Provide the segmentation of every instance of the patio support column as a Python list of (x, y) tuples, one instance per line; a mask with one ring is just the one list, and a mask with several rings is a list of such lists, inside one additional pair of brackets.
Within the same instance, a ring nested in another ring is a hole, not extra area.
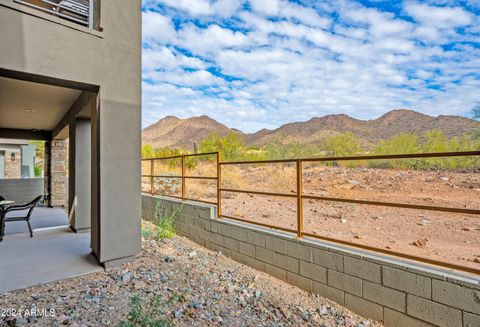
[(46, 197), (46, 202), (45, 204), (50, 207), (51, 207), (51, 181), (50, 183), (51, 177), (51, 141), (45, 141), (44, 150), (44, 195), (48, 197)]
[(51, 207), (62, 206), (66, 206), (66, 155), (66, 141), (61, 140), (45, 141), (44, 164), (45, 190), (45, 194), (48, 195), (47, 205)]
[(69, 223), (72, 229), (77, 232), (89, 231), (91, 224), (91, 124), (90, 120), (80, 119), (76, 119), (69, 123), (69, 192), (68, 203)]

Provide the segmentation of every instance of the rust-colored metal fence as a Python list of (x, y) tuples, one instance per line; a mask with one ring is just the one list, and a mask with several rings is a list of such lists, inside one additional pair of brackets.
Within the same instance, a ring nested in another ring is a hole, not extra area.
[[(177, 156), (164, 158), (144, 159), (143, 162), (150, 161), (153, 173), (141, 176), (151, 179), (151, 190), (147, 193), (160, 194), (154, 190), (154, 178), (178, 178), (182, 180), (182, 195), (173, 197), (189, 200), (198, 201), (217, 205), (217, 219), (225, 218), (250, 223), (269, 228), (295, 233), (299, 239), (305, 236), (385, 254), (421, 262), (480, 275), (480, 269), (453, 263), (418, 256), (406, 253), (325, 236), (305, 232), (303, 224), (303, 200), (337, 202), (388, 207), (466, 214), (480, 216), (480, 209), (425, 205), (397, 202), (391, 202), (364, 200), (339, 197), (329, 197), (309, 194), (305, 194), (303, 190), (303, 164), (318, 162), (329, 163), (336, 162), (407, 159), (418, 159), (460, 157), (480, 157), (480, 151), (466, 151), (462, 152), (452, 152), (382, 155), (373, 155), (334, 157), (305, 158), (297, 159), (241, 161), (220, 161), (220, 156), (218, 152)], [(254, 194), (266, 196), (296, 198), (296, 229), (282, 227), (253, 221), (222, 213), (222, 195), (225, 192)], [(275, 164), (280, 163), (294, 164), (296, 176), (296, 190), (289, 193), (285, 192), (270, 192), (248, 189), (226, 188), (222, 186), (222, 167), (229, 165)], [(185, 181), (191, 178), (216, 180), (216, 201), (206, 201), (185, 197)], [(185, 176), (185, 169), (186, 157), (216, 155), (216, 176)], [(155, 175), (153, 168), (155, 160), (169, 160), (181, 157), (181, 175), (171, 176)]]

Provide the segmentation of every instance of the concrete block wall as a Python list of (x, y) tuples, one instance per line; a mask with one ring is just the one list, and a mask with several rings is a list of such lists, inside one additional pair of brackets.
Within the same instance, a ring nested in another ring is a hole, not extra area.
[(190, 202), (183, 202), (167, 198), (142, 195), (142, 219), (151, 219), (154, 215), (156, 202), (160, 200), (168, 213), (183, 205), (182, 214), (177, 217), (176, 224), (178, 233), (211, 250), (219, 251), (237, 261), (274, 276), (307, 291), (319, 294), (336, 302), (363, 316), (383, 322), (388, 327), (440, 326), (445, 327), (467, 327), (480, 326), (480, 276), (471, 276), (395, 259), (307, 238), (299, 239), (292, 235), (225, 219), (214, 219), (216, 207)]
[(27, 202), (31, 201), (40, 195), (44, 195), (44, 178), (33, 178), (31, 179), (0, 179), (0, 195), (9, 200), (12, 200), (18, 202)]

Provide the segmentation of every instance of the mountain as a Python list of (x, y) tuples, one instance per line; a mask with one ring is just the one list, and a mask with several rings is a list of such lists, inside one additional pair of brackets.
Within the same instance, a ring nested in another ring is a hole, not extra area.
[(321, 141), (325, 136), (350, 131), (360, 138), (363, 142), (367, 146), (400, 133), (411, 133), (420, 136), (430, 130), (440, 130), (448, 137), (460, 136), (480, 130), (480, 122), (475, 121), (464, 117), (447, 115), (442, 115), (435, 117), (430, 116), (419, 113), (412, 110), (400, 109), (391, 111), (376, 119), (370, 120), (359, 120), (344, 114), (330, 115), (313, 118), (305, 122), (290, 123), (282, 126), (272, 131), (262, 133), (256, 137), (246, 137), (250, 144), (263, 145), (274, 140), (285, 143), (295, 141), (308, 144)]
[(198, 142), (212, 133), (217, 133), (222, 136), (225, 136), (231, 129), (226, 126), (207, 116), (203, 115), (186, 119), (181, 119), (174, 116), (168, 116), (142, 130), (142, 143), (146, 143), (151, 144), (156, 147), (164, 147), (164, 146), (180, 148), (192, 148), (194, 142)]
[(480, 130), (480, 122), (475, 121), (464, 117), (447, 115), (442, 115), (435, 117), (430, 116), (406, 109), (397, 109), (389, 112), (378, 118), (371, 120), (359, 120), (344, 114), (328, 115), (321, 117), (316, 117), (304, 122), (289, 123), (273, 130), (263, 129), (253, 134), (243, 134), (240, 130), (231, 129), (206, 116), (194, 117), (186, 119), (169, 116), (148, 127), (143, 130), (143, 142), (159, 146), (186, 147), (191, 149), (193, 142), (197, 142), (214, 132), (223, 136), (232, 131), (243, 135), (247, 144), (261, 146), (273, 141), (285, 143), (296, 141), (296, 142), (309, 144), (321, 141), (325, 136), (350, 131), (360, 138), (367, 146), (400, 133), (412, 133), (420, 136), (428, 130), (439, 130), (449, 137), (459, 136)]

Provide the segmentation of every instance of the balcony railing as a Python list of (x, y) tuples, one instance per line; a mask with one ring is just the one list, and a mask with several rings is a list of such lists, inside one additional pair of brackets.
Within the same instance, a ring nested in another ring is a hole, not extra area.
[(15, 3), (18, 3), (43, 12), (69, 21), (74, 22), (92, 29), (94, 28), (94, 0), (22, 0), (14, 0)]

